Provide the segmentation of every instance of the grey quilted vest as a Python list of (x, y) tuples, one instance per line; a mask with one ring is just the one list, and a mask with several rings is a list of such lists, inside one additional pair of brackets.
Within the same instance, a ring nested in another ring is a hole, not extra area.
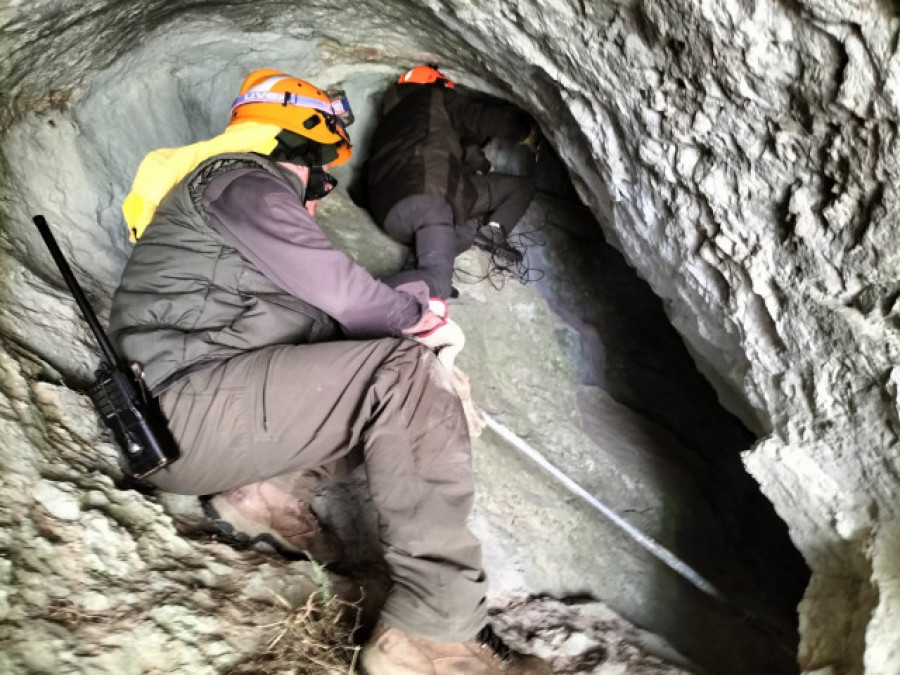
[(208, 223), (201, 207), (203, 192), (212, 179), (230, 170), (257, 166), (285, 180), (302, 199), (303, 184), (270, 161), (251, 154), (224, 154), (208, 159), (171, 190), (159, 206), (152, 221), (135, 246), (123, 272), (121, 282), (114, 295), (109, 324), (110, 337), (120, 356), (142, 364), (147, 385), (156, 396), (173, 382), (181, 373), (266, 346), (326, 341), (339, 337), (338, 326), (327, 314), (277, 287), (223, 239)]

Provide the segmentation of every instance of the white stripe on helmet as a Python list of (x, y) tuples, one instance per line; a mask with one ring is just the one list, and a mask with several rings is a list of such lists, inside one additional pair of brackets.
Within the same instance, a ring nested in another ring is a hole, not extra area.
[(256, 91), (269, 91), (280, 81), (289, 77), (285, 74), (282, 73), (268, 78), (262, 82), (250, 88), (247, 92)]

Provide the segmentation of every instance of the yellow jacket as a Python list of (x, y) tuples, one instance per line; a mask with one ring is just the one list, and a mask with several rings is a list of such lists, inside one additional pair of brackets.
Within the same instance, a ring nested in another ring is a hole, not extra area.
[(267, 156), (278, 145), (275, 136), (281, 131), (280, 126), (251, 121), (229, 125), (222, 134), (208, 140), (177, 148), (163, 148), (149, 153), (141, 162), (129, 193), (122, 207), (132, 243), (138, 240), (151, 220), (159, 204), (169, 191), (203, 161), (218, 154), (240, 152), (256, 152)]

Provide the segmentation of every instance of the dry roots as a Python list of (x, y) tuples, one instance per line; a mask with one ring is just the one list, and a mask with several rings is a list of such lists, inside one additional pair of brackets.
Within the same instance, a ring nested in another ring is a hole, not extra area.
[(276, 595), (277, 600), (288, 611), (283, 619), (266, 627), (272, 629), (272, 634), (262, 652), (248, 662), (243, 662), (233, 673), (290, 673), (294, 675), (353, 675), (357, 673), (357, 660), (360, 647), (354, 645), (354, 635), (360, 626), (362, 600), (352, 603), (340, 598), (332, 592), (330, 585), (326, 582), (310, 595), (302, 605), (292, 606), (283, 598)]

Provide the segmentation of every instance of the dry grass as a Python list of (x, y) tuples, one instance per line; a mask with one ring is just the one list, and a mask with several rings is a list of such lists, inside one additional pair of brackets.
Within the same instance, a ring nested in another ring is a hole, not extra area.
[(289, 673), (293, 675), (358, 675), (357, 663), (360, 648), (354, 644), (354, 637), (361, 624), (362, 600), (349, 602), (337, 596), (324, 569), (316, 565), (314, 569), (318, 588), (300, 605), (292, 605), (279, 595), (274, 596), (286, 612), (282, 620), (264, 627), (271, 632), (266, 644), (260, 653), (232, 669), (232, 674), (263, 673)]

